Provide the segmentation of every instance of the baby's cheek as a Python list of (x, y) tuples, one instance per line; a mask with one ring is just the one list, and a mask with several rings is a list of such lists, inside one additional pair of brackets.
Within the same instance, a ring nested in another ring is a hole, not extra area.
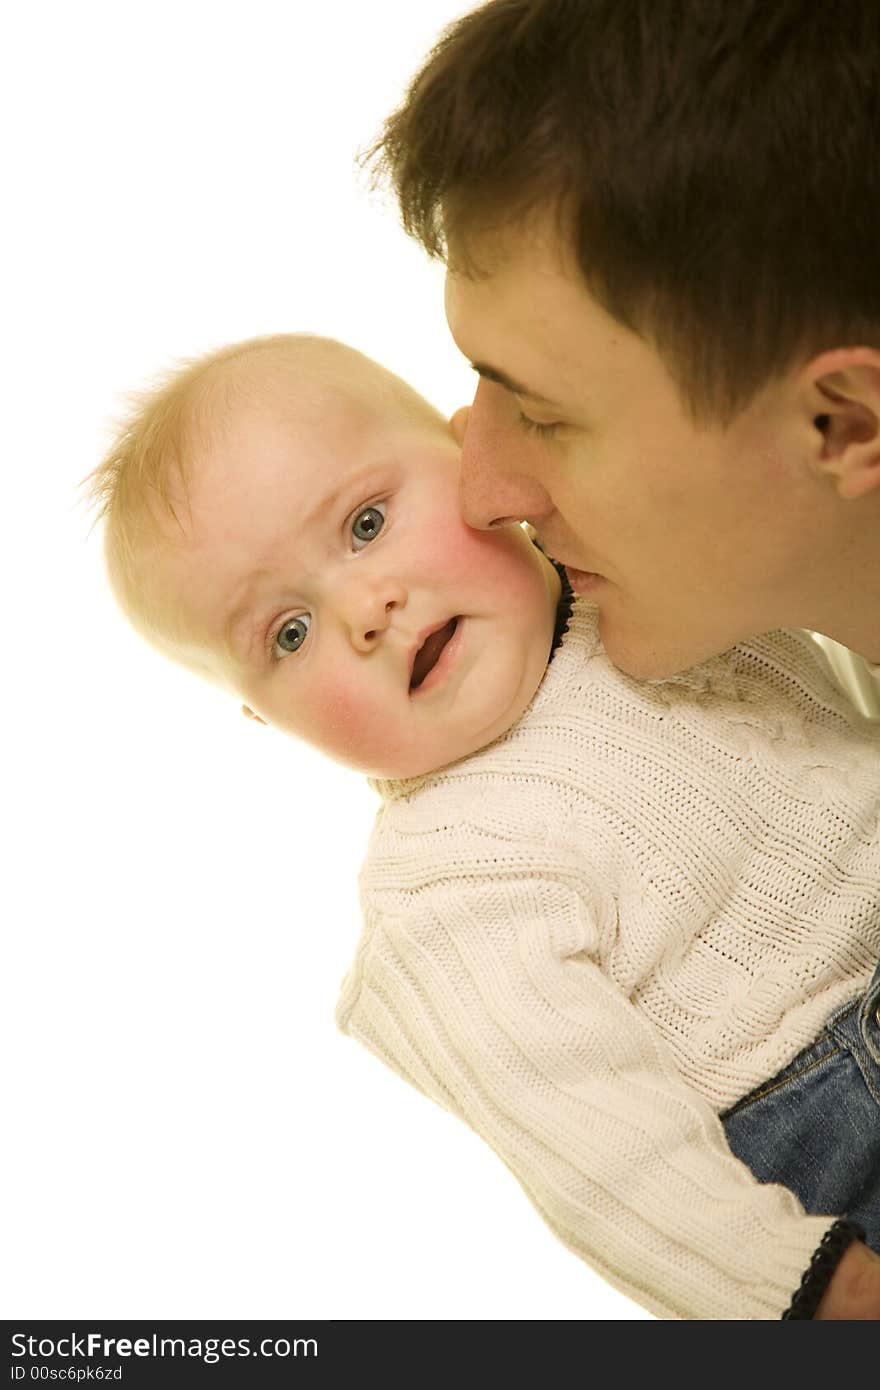
[(544, 560), (520, 527), (506, 526), (493, 531), (466, 531), (461, 547), (462, 562), (471, 574), (479, 576), (480, 586), (487, 599), (496, 599), (502, 595), (510, 605), (544, 600), (546, 585), (543, 576)]
[(305, 727), (300, 728), (301, 736), (339, 762), (362, 771), (370, 771), (378, 765), (377, 760), (395, 748), (395, 733), (393, 723), (377, 702), (371, 700), (361, 684), (355, 678), (337, 679), (332, 692), (327, 691), (311, 703), (310, 716)]
[(431, 523), (420, 532), (418, 540), (418, 572), (429, 581), (431, 577), (453, 581), (485, 575), (487, 567), (494, 568), (500, 564), (509, 568), (512, 562), (510, 547), (499, 544), (500, 536), (496, 533), (475, 530), (466, 526), (456, 511), (432, 518)]

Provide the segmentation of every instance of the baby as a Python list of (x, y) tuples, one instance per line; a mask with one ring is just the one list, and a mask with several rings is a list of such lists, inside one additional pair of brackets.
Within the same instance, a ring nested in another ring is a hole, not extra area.
[[(248, 717), (284, 730), (369, 775), (383, 802), (360, 879), (365, 928), (336, 1010), (340, 1026), (488, 1140), (558, 1236), (618, 1288), (662, 1318), (808, 1317), (823, 1288), (791, 1298), (836, 1217), (851, 1217), (880, 1250), (880, 827), (880, 738), (839, 692), (808, 635), (774, 632), (668, 681), (640, 684), (617, 671), (602, 652), (594, 606), (573, 597), (562, 572), (517, 524), (472, 532), (458, 514), (457, 445), (445, 421), (403, 382), (350, 348), (323, 339), (285, 335), (238, 344), (184, 368), (140, 402), (91, 484), (105, 522), (106, 555), (113, 589), (131, 622), (153, 645), (235, 693)], [(859, 1230), (834, 1224), (837, 1256)]]

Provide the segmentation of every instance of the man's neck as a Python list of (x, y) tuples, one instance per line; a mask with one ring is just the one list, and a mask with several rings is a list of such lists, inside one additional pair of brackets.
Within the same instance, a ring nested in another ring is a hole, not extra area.
[(821, 633), (842, 644), (862, 657), (872, 665), (880, 663), (880, 537), (875, 552), (863, 560), (851, 553), (841, 557), (838, 563), (822, 575), (821, 592), (816, 594), (807, 611), (808, 619), (799, 625)]

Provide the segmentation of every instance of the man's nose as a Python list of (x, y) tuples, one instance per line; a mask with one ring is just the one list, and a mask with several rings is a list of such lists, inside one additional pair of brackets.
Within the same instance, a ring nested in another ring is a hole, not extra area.
[(337, 599), (338, 610), (356, 649), (366, 652), (372, 650), (383, 633), (391, 625), (395, 611), (405, 606), (407, 601), (407, 591), (403, 584), (393, 578), (367, 578), (361, 570), (360, 575), (353, 574), (338, 586)]
[(530, 470), (538, 464), (530, 445), (518, 432), (514, 422), (489, 414), (480, 398), (485, 384), (481, 383), (477, 390), (467, 421), (460, 462), (460, 506), (465, 523), (477, 529), (490, 529), (515, 521), (529, 520), (538, 528), (553, 509), (553, 504), (540, 479)]

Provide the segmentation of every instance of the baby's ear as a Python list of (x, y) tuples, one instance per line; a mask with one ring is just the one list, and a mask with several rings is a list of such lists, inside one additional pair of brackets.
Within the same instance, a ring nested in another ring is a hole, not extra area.
[(463, 446), (470, 410), (470, 406), (461, 406), (452, 416), (449, 422), (451, 430), (456, 441), (459, 446)]
[(241, 705), (241, 711), (245, 717), (261, 724), (266, 725), (266, 721), (251, 710), (249, 706), (245, 705)]

